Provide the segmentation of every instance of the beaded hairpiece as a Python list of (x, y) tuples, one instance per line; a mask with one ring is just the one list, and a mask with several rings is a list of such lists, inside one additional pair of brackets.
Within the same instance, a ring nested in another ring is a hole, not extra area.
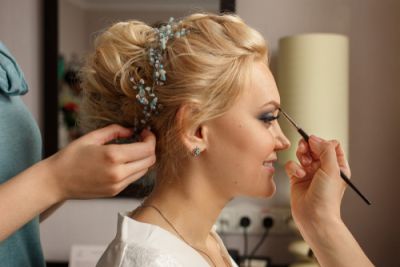
[(132, 88), (137, 91), (136, 99), (137, 99), (139, 103), (143, 105), (143, 118), (135, 118), (134, 125), (134, 130), (135, 134), (139, 134), (142, 129), (146, 128), (150, 129), (149, 122), (152, 115), (158, 115), (163, 106), (158, 103), (158, 98), (154, 93), (155, 86), (160, 86), (165, 84), (166, 80), (166, 72), (163, 65), (164, 54), (168, 40), (175, 38), (180, 38), (190, 32), (184, 28), (178, 29), (178, 23), (174, 22), (174, 18), (171, 17), (166, 25), (163, 25), (158, 28), (154, 28), (157, 36), (157, 42), (148, 48), (148, 53), (150, 65), (153, 67), (153, 81), (152, 85), (146, 85), (143, 79), (140, 79), (138, 83), (135, 83), (135, 79), (131, 76), (130, 81), (135, 84)]

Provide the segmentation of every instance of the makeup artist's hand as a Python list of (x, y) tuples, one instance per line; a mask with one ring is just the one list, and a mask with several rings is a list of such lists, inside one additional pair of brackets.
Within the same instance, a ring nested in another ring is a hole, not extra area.
[(316, 223), (326, 219), (341, 220), (340, 209), (341, 202), (345, 189), (346, 185), (340, 176), (340, 169), (350, 178), (350, 170), (342, 148), (339, 142), (334, 140), (330, 141), (326, 141), (315, 136), (311, 136), (308, 143), (303, 139), (300, 140), (296, 155), (299, 160), (300, 164), (291, 161), (286, 164), (285, 168), (291, 182), (291, 198), (292, 214), (297, 224), (300, 226), (311, 222)]
[(155, 137), (149, 130), (144, 130), (141, 135), (143, 141), (130, 144), (113, 144), (103, 145), (117, 138), (129, 137), (133, 134), (131, 130), (117, 125), (111, 125), (101, 129), (96, 130), (74, 141), (64, 149), (39, 164), (46, 165), (47, 174), (49, 186), (53, 186), (49, 192), (54, 192), (59, 201), (74, 198), (87, 198), (108, 197), (116, 195), (131, 183), (142, 177), (155, 162)]
[(301, 164), (298, 164), (292, 161), (288, 162), (285, 167), (291, 182), (291, 202), (292, 214), (297, 226), (302, 236), (314, 253), (320, 266), (329, 267), (369, 267), (373, 266), (372, 262), (367, 257), (360, 246), (342, 220), (340, 213), (340, 207), (346, 184), (340, 177), (340, 169), (350, 178), (350, 170), (343, 151), (340, 145), (337, 141), (326, 141), (311, 135), (308, 142), (301, 140), (296, 154)]

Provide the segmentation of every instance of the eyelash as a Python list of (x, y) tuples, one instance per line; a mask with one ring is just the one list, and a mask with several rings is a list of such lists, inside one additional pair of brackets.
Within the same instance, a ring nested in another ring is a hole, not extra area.
[(271, 113), (266, 113), (259, 117), (259, 119), (269, 126), (273, 121), (278, 119), (280, 117), (280, 113), (277, 114), (277, 116), (275, 116)]

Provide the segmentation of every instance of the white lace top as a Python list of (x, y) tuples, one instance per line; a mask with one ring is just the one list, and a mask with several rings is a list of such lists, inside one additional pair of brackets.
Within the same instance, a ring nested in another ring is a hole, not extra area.
[[(193, 267), (209, 267), (208, 262), (195, 250), (173, 234), (155, 225), (139, 222), (129, 217), (127, 213), (120, 213), (118, 219), (117, 234), (104, 253), (97, 264), (97, 267), (184, 267), (188, 266)], [(220, 246), (224, 251), (228, 255), (221, 240), (215, 232), (213, 234)], [(238, 267), (235, 262), (231, 258), (231, 263), (232, 267)]]

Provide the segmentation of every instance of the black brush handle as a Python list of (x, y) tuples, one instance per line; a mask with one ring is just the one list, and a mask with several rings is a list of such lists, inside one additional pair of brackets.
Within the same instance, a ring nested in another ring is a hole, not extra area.
[(358, 189), (350, 180), (343, 172), (344, 171), (340, 170), (340, 175), (343, 180), (360, 196), (368, 205), (371, 205), (371, 203)]
[(298, 131), (300, 134), (304, 139), (308, 144), (309, 139), (309, 135), (301, 128), (298, 128)]

